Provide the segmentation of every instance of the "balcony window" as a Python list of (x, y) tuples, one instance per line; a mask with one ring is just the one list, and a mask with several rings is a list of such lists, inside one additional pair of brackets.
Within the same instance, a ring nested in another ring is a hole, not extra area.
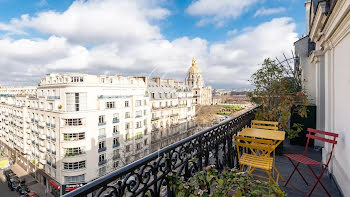
[(136, 129), (139, 128), (143, 127), (142, 126), (142, 121), (138, 121), (137, 123), (136, 121)]
[(98, 126), (99, 125), (105, 125), (106, 124), (105, 120), (105, 116), (104, 115), (100, 115), (99, 118)]
[(82, 124), (82, 119), (78, 118), (80, 119), (65, 119), (65, 125), (68, 126), (81, 126)]
[(65, 156), (68, 157), (79, 155), (83, 154), (84, 152), (82, 148), (80, 147), (76, 147), (78, 148), (69, 148), (65, 149)]
[(113, 151), (113, 160), (119, 159), (120, 158), (120, 154), (118, 149), (117, 149)]
[(106, 162), (106, 154), (104, 153), (105, 154), (100, 154), (99, 157), (99, 163), (98, 164), (99, 166), (105, 164)]
[(118, 125), (114, 125), (113, 128), (113, 135), (118, 135), (120, 133), (119, 130), (119, 126)]
[(106, 150), (106, 142), (104, 141), (100, 141), (99, 143), (99, 147), (98, 152), (101, 152)]
[(142, 149), (142, 143), (137, 143), (136, 146), (136, 150), (138, 150)]
[(101, 128), (100, 130), (99, 128), (99, 134), (98, 139), (106, 138), (106, 135), (105, 128)]
[(130, 123), (125, 123), (125, 130), (131, 129), (130, 128)]
[(136, 100), (135, 106), (138, 107), (142, 105), (142, 100)]
[(85, 139), (85, 133), (83, 132), (79, 133), (65, 133), (63, 134), (64, 140), (65, 141), (76, 141)]
[(113, 138), (113, 148), (118, 147), (120, 145), (119, 140), (119, 138), (117, 137), (115, 138)]
[(111, 109), (115, 108), (115, 102), (106, 102), (106, 109)]
[(119, 123), (119, 115), (120, 114), (117, 113), (113, 114), (113, 123)]
[(102, 176), (106, 174), (106, 166), (99, 168), (99, 176)]
[(64, 169), (67, 170), (73, 170), (82, 169), (86, 168), (86, 162), (85, 160), (83, 161), (68, 163), (63, 163), (64, 165)]
[(138, 132), (137, 134), (136, 132), (136, 139), (141, 139), (143, 136), (142, 132)]
[(138, 118), (142, 117), (142, 111), (140, 110), (141, 111), (136, 111), (135, 115), (136, 113), (136, 116), (134, 117)]
[(125, 107), (129, 107), (129, 101), (125, 101)]
[(125, 118), (130, 118), (130, 112), (125, 112)]

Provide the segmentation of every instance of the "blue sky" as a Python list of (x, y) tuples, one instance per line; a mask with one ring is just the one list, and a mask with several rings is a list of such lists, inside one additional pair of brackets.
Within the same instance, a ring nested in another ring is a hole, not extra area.
[[(45, 73), (54, 72), (88, 72), (92, 74), (108, 74), (139, 75), (169, 77), (181, 80), (185, 77), (187, 69), (191, 62), (191, 57), (196, 57), (207, 83), (215, 88), (250, 88), (248, 79), (264, 58), (278, 56), (293, 49), (293, 42), (305, 32), (305, 22), (304, 1), (298, 0), (267, 0), (263, 1), (253, 0), (238, 1), (234, 0), (177, 0), (139, 0), (135, 1), (109, 0), (72, 1), (68, 0), (55, 1), (51, 0), (28, 0), (24, 1), (0, 0), (0, 46), (10, 50), (0, 50), (0, 68), (7, 71), (9, 77), (0, 79), (0, 84), (9, 85), (30, 85), (37, 82)], [(25, 74), (20, 73), (24, 70)]]

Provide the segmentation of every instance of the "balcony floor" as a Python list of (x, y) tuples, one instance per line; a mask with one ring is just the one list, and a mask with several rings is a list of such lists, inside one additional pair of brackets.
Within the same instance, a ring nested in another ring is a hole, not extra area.
[[(281, 187), (280, 188), (288, 194), (288, 197), (295, 197), (304, 196), (308, 194), (311, 190), (316, 181), (308, 167), (304, 165), (300, 165), (298, 168), (303, 175), (309, 184), (309, 186), (306, 185), (300, 176), (296, 171), (291, 180), (285, 188), (284, 186), (285, 182), (280, 182)], [(286, 157), (282, 156), (276, 156), (276, 166), (284, 178), (287, 179), (293, 170), (294, 168), (290, 162)], [(332, 196), (342, 196), (338, 190), (336, 185), (333, 179), (331, 179), (328, 173), (325, 173), (322, 178), (321, 181)], [(290, 145), (288, 140), (284, 141), (283, 152), (285, 154), (291, 153), (298, 154), (302, 154), (305, 147), (302, 146)], [(310, 147), (308, 150), (307, 156), (317, 161), (321, 161), (321, 151), (317, 151)], [(327, 196), (320, 184), (318, 185), (312, 194), (313, 197), (320, 196)], [(320, 166), (312, 166), (316, 174), (319, 175), (322, 169)]]

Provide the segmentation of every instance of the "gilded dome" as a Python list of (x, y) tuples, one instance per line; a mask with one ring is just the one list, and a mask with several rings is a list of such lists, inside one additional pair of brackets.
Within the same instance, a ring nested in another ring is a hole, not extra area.
[(196, 64), (196, 61), (194, 57), (192, 60), (192, 66), (190, 67), (188, 72), (191, 73), (200, 73), (201, 72), (199, 68)]

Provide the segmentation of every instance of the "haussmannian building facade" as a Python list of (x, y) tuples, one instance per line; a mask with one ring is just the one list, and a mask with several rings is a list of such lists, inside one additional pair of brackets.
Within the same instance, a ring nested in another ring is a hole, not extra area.
[(64, 193), (80, 184), (84, 184), (114, 170), (141, 158), (150, 152), (151, 134), (150, 104), (146, 77), (132, 77), (79, 74), (50, 74), (42, 78), (39, 85), (34, 87), (10, 88), (0, 88), (0, 144), (4, 152), (24, 169), (31, 173), (54, 194), (59, 195), (61, 188)]
[(149, 80), (148, 81), (148, 91), (150, 95), (151, 109), (152, 114), (151, 121), (152, 129), (151, 133), (152, 137), (151, 142), (151, 153), (191, 135), (194, 133), (195, 125), (194, 119), (195, 117), (195, 106), (193, 102), (194, 98), (190, 88), (182, 82), (178, 82), (171, 79), (154, 78)]
[(205, 86), (203, 77), (201, 71), (197, 65), (196, 66), (196, 61), (193, 57), (192, 64), (192, 65), (189, 69), (185, 80), (185, 84), (188, 85), (191, 90), (192, 90), (194, 99), (194, 103), (200, 105), (211, 105), (212, 103), (212, 88), (209, 86)]

